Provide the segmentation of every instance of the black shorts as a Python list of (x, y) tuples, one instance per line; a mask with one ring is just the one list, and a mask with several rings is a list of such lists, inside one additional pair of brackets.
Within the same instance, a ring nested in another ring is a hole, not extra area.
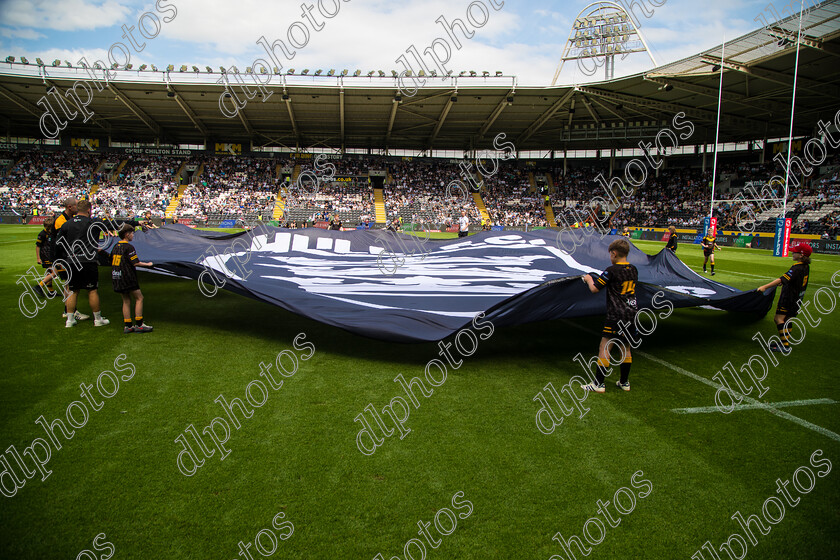
[(714, 251), (712, 250), (713, 251), (705, 250), (704, 248), (704, 255), (705, 257), (709, 257), (714, 255)]
[(98, 289), (98, 265), (95, 263), (81, 263), (81, 268), (74, 271), (70, 278), (68, 285), (71, 291), (88, 290)]
[(788, 302), (780, 300), (778, 303), (776, 311), (776, 315), (783, 315), (786, 319), (798, 316), (799, 306), (797, 302)]
[(43, 269), (49, 269), (52, 267), (52, 263), (47, 261), (42, 261), (41, 265)]
[(464, 237), (468, 236), (468, 231), (459, 231), (458, 233), (458, 237)]
[(622, 329), (624, 333), (620, 332), (618, 321), (606, 321), (602, 331), (602, 337), (610, 339), (618, 339), (626, 344), (630, 344), (630, 341), (625, 333), (629, 334), (632, 337), (638, 339), (638, 332), (635, 326), (634, 320), (623, 321), (625, 324)]

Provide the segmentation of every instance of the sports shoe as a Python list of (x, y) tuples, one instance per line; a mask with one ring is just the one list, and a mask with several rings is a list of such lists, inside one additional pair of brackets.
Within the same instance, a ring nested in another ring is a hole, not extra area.
[(46, 295), (41, 284), (40, 283), (35, 285), (35, 290), (38, 294), (39, 295), (45, 299)]
[(128, 334), (136, 332), (135, 327), (133, 326), (125, 326), (124, 329), (124, 334)]
[(65, 326), (67, 328), (71, 328), (75, 326), (77, 322), (73, 316), (67, 318)]
[(790, 348), (789, 346), (787, 350), (782, 345), (775, 343), (774, 343), (770, 345), (770, 350), (773, 352), (777, 352), (782, 353), (786, 355), (790, 353)]
[(708, 272), (707, 271), (707, 269), (704, 265), (703, 270), (704, 273)]
[(600, 393), (605, 393), (605, 385), (602, 383), (597, 385), (593, 382), (586, 385), (579, 386), (585, 391)]
[(139, 333), (146, 333), (151, 332), (153, 331), (153, 327), (148, 325), (144, 324), (138, 326), (134, 326), (134, 332)]
[(103, 318), (98, 319), (94, 319), (94, 326), (96, 327), (105, 326), (109, 324), (110, 322), (109, 320), (103, 317)]
[(715, 272), (711, 272), (711, 276), (714, 276), (715, 274)]
[(625, 391), (630, 391), (630, 386), (629, 382), (630, 381), (622, 383), (620, 380), (616, 382), (616, 386), (620, 388)]
[(90, 315), (83, 314), (76, 310), (75, 314), (75, 318), (77, 321), (81, 321), (85, 320), (90, 319)]

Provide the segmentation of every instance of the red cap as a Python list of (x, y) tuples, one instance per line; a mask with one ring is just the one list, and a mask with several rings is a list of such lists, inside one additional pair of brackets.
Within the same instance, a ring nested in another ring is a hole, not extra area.
[(790, 251), (794, 253), (800, 253), (804, 256), (809, 257), (812, 253), (812, 249), (809, 244), (802, 242), (797, 245), (790, 248)]

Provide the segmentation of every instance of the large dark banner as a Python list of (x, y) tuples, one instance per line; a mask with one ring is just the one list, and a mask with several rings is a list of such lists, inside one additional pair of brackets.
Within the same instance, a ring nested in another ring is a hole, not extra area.
[[(607, 247), (617, 236), (588, 236), (582, 229), (563, 233), (561, 248), (580, 244), (571, 255), (557, 247), (557, 232), (542, 230), (527, 232), (483, 232), (461, 239), (420, 242), (411, 236), (383, 231), (290, 230), (270, 227), (231, 235), (195, 230), (181, 226), (167, 226), (136, 235), (133, 242), (141, 261), (152, 261), (158, 271), (196, 279), (201, 274), (211, 289), (210, 269), (226, 281), (223, 288), (276, 305), (292, 312), (369, 337), (402, 342), (439, 340), (461, 329), (482, 311), (497, 327), (550, 319), (605, 314), (605, 293), (591, 294), (580, 278), (585, 273), (600, 273), (610, 264)], [(668, 250), (651, 257), (633, 247), (628, 260), (639, 269), (638, 299), (640, 307), (651, 307), (651, 299), (658, 290), (664, 293), (657, 301), (669, 300), (676, 307), (709, 306), (725, 310), (765, 314), (772, 304), (772, 296), (741, 291), (695, 274)], [(396, 253), (379, 257), (385, 246)]]

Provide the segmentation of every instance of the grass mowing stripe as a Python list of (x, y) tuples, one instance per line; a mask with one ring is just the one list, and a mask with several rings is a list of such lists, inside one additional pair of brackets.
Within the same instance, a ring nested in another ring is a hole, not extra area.
[[(823, 427), (813, 424), (803, 419), (779, 410), (746, 395), (742, 395), (736, 391), (731, 391), (731, 394), (753, 405), (757, 408), (763, 409), (773, 414), (812, 430), (836, 441), (840, 442), (840, 435)], [(717, 389), (722, 389), (729, 391), (721, 385), (713, 381), (698, 375), (666, 361), (636, 349), (635, 352), (645, 358), (660, 364), (676, 372)], [(594, 335), (601, 334), (564, 319), (563, 321), (573, 327)]]
[[(817, 399), (809, 399), (793, 401), (785, 401), (773, 403), (767, 403), (767, 405), (776, 408), (817, 405), (822, 404), (835, 404), (838, 402), (831, 399), (823, 398)], [(672, 412), (679, 414), (713, 413), (720, 410), (715, 406), (708, 406), (704, 407), (682, 408), (672, 409)], [(734, 411), (755, 409), (762, 408), (751, 404), (746, 405), (735, 405)]]

